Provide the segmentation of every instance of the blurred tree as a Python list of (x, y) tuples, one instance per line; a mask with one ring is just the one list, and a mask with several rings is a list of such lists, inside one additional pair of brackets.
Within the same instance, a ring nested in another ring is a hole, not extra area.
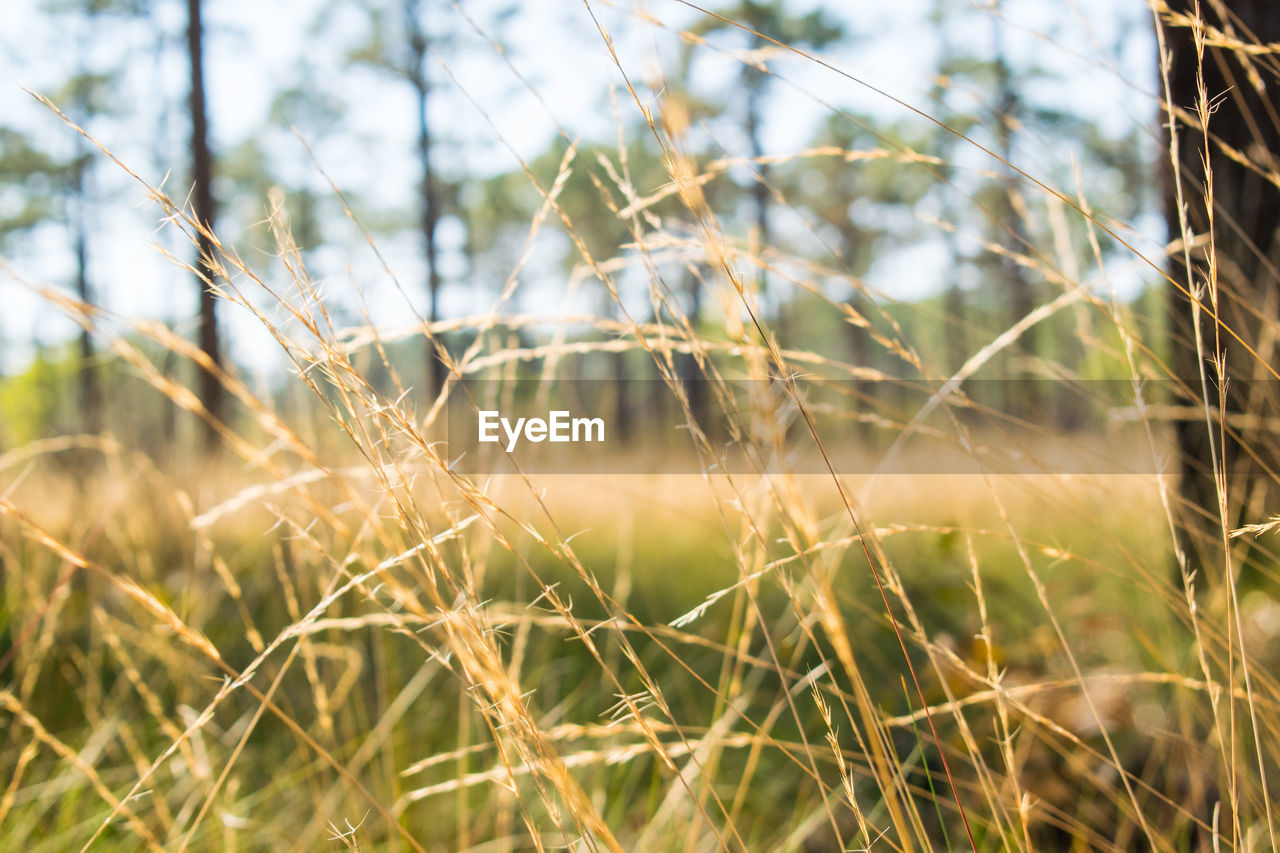
[[(197, 257), (195, 264), (200, 295), (199, 347), (215, 367), (222, 368), (223, 361), (220, 347), (216, 297), (214, 290), (215, 274), (213, 265), (215, 249), (212, 240), (203, 230), (213, 231), (216, 217), (213, 181), (214, 160), (210, 149), (204, 73), (204, 41), (201, 0), (187, 0), (187, 49), (190, 71), (189, 102), (193, 216), (204, 228), (196, 233)], [(225, 395), (223, 385), (212, 371), (201, 370), (200, 375), (199, 397), (204, 407), (215, 420), (225, 420)], [(205, 448), (211, 451), (218, 447), (218, 434), (211, 426), (205, 429)]]
[(34, 359), (20, 372), (5, 379), (0, 385), (0, 422), (4, 427), (3, 441), (18, 446), (49, 436), (66, 432), (74, 426), (69, 404), (71, 388), (79, 371), (76, 362), (67, 348), (60, 346), (54, 348), (40, 343), (37, 347)]
[[(998, 259), (1001, 280), (1006, 289), (1009, 309), (1008, 324), (1013, 327), (1036, 308), (1037, 293), (1024, 267), (1015, 257), (1026, 254), (1032, 245), (1028, 237), (1025, 216), (1026, 199), (1021, 195), (1020, 181), (1012, 166), (1016, 157), (1016, 135), (1023, 122), (1025, 109), (1022, 97), (1013, 82), (1013, 72), (1005, 41), (1006, 22), (1001, 17), (1002, 0), (993, 0), (990, 8), (994, 51), (993, 63), (995, 100), (992, 118), (996, 142), (995, 151), (1002, 161), (1000, 165), (1002, 189), (995, 197), (993, 225), (996, 243), (1003, 250)], [(1007, 411), (1015, 416), (1030, 417), (1040, 410), (1036, 383), (1015, 382), (1011, 385), (1015, 389), (1006, 400)], [(1034, 356), (1039, 350), (1038, 327), (1032, 326), (1023, 331), (1019, 339), (1020, 350)]]
[(1172, 168), (1166, 170), (1165, 213), (1170, 236), (1183, 242), (1169, 257), (1170, 274), (1178, 286), (1168, 291), (1175, 373), (1190, 390), (1195, 409), (1223, 407), (1210, 431), (1202, 414), (1177, 421), (1186, 547), (1198, 553), (1202, 565), (1219, 564), (1223, 532), (1264, 517), (1280, 477), (1280, 453), (1274, 432), (1239, 415), (1276, 417), (1280, 400), (1270, 366), (1276, 363), (1277, 318), (1280, 314), (1280, 191), (1277, 187), (1276, 158), (1280, 150), (1280, 121), (1273, 92), (1280, 81), (1273, 59), (1250, 53), (1248, 45), (1280, 43), (1280, 5), (1270, 0), (1239, 0), (1226, 4), (1173, 0), (1163, 16), (1169, 59), (1166, 121), (1173, 127)]
[[(94, 303), (94, 294), (90, 282), (89, 259), (89, 220), (92, 203), (87, 182), (93, 159), (82, 136), (77, 135), (75, 155), (67, 169), (67, 198), (70, 227), (76, 262), (75, 288), (81, 302)], [(102, 398), (99, 378), (95, 367), (93, 339), (89, 328), (82, 328), (79, 337), (79, 390), (82, 432), (93, 434), (99, 433), (102, 423)], [(79, 74), (70, 83), (72, 108), (68, 112), (83, 126), (88, 124), (86, 116), (93, 111), (91, 91), (105, 82), (100, 76)]]
[[(417, 150), (421, 171), (419, 192), (422, 241), (427, 268), (427, 286), (429, 297), (428, 321), (434, 324), (440, 319), (439, 294), (441, 282), (437, 254), (437, 228), (439, 220), (439, 203), (436, 172), (432, 158), (432, 130), (430, 118), (430, 97), (432, 84), (427, 68), (429, 37), (424, 21), (421, 0), (406, 0), (404, 21), (409, 47), (408, 63), (406, 67), (408, 79), (415, 92), (417, 107)], [(428, 356), (431, 367), (431, 390), (436, 393), (443, 387), (446, 373), (445, 362), (433, 352)]]
[[(634, 240), (633, 226), (644, 230), (653, 226), (659, 213), (678, 214), (681, 206), (673, 198), (648, 207), (638, 217), (638, 227), (630, 218), (618, 215), (632, 200), (618, 183), (629, 184), (636, 194), (645, 195), (663, 185), (669, 178), (650, 144), (649, 128), (635, 125), (624, 140), (625, 150), (602, 145), (584, 145), (577, 150), (557, 200), (560, 209), (572, 224), (576, 236), (594, 260), (603, 264), (628, 255), (627, 245)], [(529, 225), (544, 201), (521, 168), (473, 184), (468, 202), (469, 250), (478, 265), (494, 264), (494, 276), (507, 276), (528, 233)], [(615, 418), (621, 439), (627, 441), (637, 410), (629, 366), (636, 354), (623, 352), (612, 358), (611, 378), (615, 381)], [(555, 183), (570, 143), (558, 136), (546, 150), (528, 164), (530, 169), (544, 188)], [(580, 273), (585, 262), (576, 246), (569, 242), (559, 262), (566, 279)], [(624, 321), (623, 310), (605, 286), (599, 288), (599, 315)], [(658, 292), (655, 313), (666, 307), (671, 315), (686, 310), (683, 320), (691, 319), (685, 307), (671, 305), (677, 294)], [(601, 373), (585, 364), (578, 374), (585, 378), (605, 378)], [(614, 281), (621, 282), (626, 275), (616, 274)], [(642, 322), (646, 317), (631, 317)]]
[(22, 131), (9, 127), (0, 126), (0, 189), (5, 203), (0, 205), (0, 246), (5, 244), (39, 224), (53, 217), (56, 199), (55, 184), (64, 166), (43, 148), (34, 144)]
[[(0, 126), (0, 251), (7, 255), (18, 250), (19, 240), (41, 225), (56, 218), (59, 198), (58, 187), (66, 165), (34, 143), (28, 135), (12, 127)], [(15, 439), (11, 430), (0, 429), (0, 450)]]
[(219, 160), (219, 177), (223, 180), (224, 198), (221, 213), (224, 220), (232, 220), (244, 229), (243, 238), (256, 248), (273, 254), (279, 250), (267, 229), (258, 227), (262, 223), (273, 193), (278, 190), (283, 194), (284, 210), (289, 226), (289, 232), (303, 262), (323, 243), (325, 218), (321, 209), (322, 196), (304, 183), (293, 183), (286, 178), (264, 143), (268, 135), (265, 128), (229, 148)]
[[(408, 83), (414, 93), (416, 116), (416, 152), (419, 168), (418, 199), (418, 224), (426, 271), (426, 290), (428, 299), (427, 322), (434, 324), (440, 319), (440, 292), (442, 284), (437, 239), (437, 231), (441, 216), (441, 183), (434, 157), (437, 133), (431, 111), (433, 82), (428, 70), (428, 58), (447, 37), (428, 28), (426, 4), (421, 0), (399, 0), (399, 5), (383, 6), (370, 2), (363, 3), (370, 23), (369, 40), (352, 52), (350, 59), (381, 69)], [(443, 387), (447, 369), (436, 348), (445, 344), (443, 338), (434, 341), (429, 337), (427, 344), (427, 382), (433, 394)]]
[[(965, 14), (938, 2), (932, 13), (942, 52), (932, 97), (936, 118), (960, 133), (978, 139), (1004, 162), (995, 163), (953, 134), (941, 133), (932, 151), (945, 161), (938, 169), (938, 198), (947, 221), (942, 232), (950, 258), (946, 299), (948, 319), (945, 363), (953, 371), (967, 359), (966, 337), (991, 338), (1023, 320), (1065, 280), (1085, 285), (1095, 264), (1087, 229), (1065, 216), (1058, 201), (1033, 191), (1015, 169), (1024, 168), (1063, 188), (1077, 187), (1081, 175), (1088, 176), (1088, 203), (1094, 210), (1131, 221), (1147, 209), (1149, 172), (1140, 128), (1119, 137), (1104, 129), (1097, 115), (1081, 115), (1053, 93), (1077, 83), (1034, 55), (1011, 49), (1009, 25), (998, 2), (976, 11), (989, 16), (991, 50), (977, 53), (949, 37), (958, 22), (974, 27), (980, 22), (955, 18)], [(1090, 309), (1080, 304), (1023, 330), (1015, 346), (992, 364), (1003, 377), (997, 394), (984, 401), (1016, 416), (1070, 426), (1080, 413), (1057, 395), (1045, 395), (1047, 376), (1070, 377), (1097, 354), (1091, 351)], [(975, 216), (983, 223), (982, 233), (975, 234), (965, 221)], [(1130, 28), (1112, 50), (1124, 51), (1134, 31)], [(1103, 263), (1121, 258), (1103, 246)], [(959, 282), (966, 278), (975, 284), (962, 292)]]
[[(40, 7), (56, 23), (59, 36), (71, 44), (69, 77), (49, 97), (78, 125), (93, 134), (97, 118), (119, 113), (117, 91), (124, 68), (121, 59), (90, 65), (91, 43), (121, 19), (135, 18), (144, 12), (136, 0), (49, 0)], [(91, 187), (94, 162), (88, 141), (82, 135), (72, 133), (72, 153), (56, 162), (46, 157), (44, 164), (27, 159), (25, 166), (31, 169), (24, 183), (39, 196), (42, 192), (31, 184), (38, 181), (46, 197), (44, 215), (61, 219), (66, 228), (74, 259), (74, 289), (81, 302), (95, 303), (91, 266), (92, 219), (99, 203)], [(89, 329), (82, 329), (79, 337), (78, 406), (80, 431), (96, 435), (102, 428), (104, 400), (95, 360), (93, 339)], [(29, 194), (24, 214), (35, 213), (43, 203)], [(34, 225), (39, 219), (28, 219), (27, 226)]]
[[(876, 366), (877, 354), (872, 345), (876, 309), (866, 291), (864, 280), (876, 258), (919, 239), (918, 232), (891, 224), (909, 220), (909, 212), (932, 188), (932, 175), (921, 165), (904, 164), (880, 153), (920, 149), (922, 143), (904, 144), (903, 140), (910, 127), (886, 127), (875, 131), (867, 118), (834, 113), (819, 130), (814, 146), (825, 153), (798, 161), (796, 168), (779, 176), (780, 183), (788, 189), (787, 197), (816, 218), (834, 251), (850, 291), (845, 321), (845, 334), (851, 364), (862, 369)], [(872, 384), (860, 381), (855, 388), (861, 395), (873, 394)]]
[[(272, 99), (268, 120), (272, 126), (300, 134), (309, 146), (328, 137), (340, 127), (345, 116), (345, 106), (338, 97), (321, 89), (316, 83), (321, 78), (320, 69), (314, 66), (311, 57), (306, 57), (293, 83), (280, 89)], [(259, 170), (260, 174), (249, 180), (264, 183), (267, 191), (276, 185), (284, 190), (293, 239), (305, 259), (325, 242), (325, 217), (322, 203), (325, 193), (316, 191), (301, 175), (315, 173), (312, 168), (286, 176), (280, 167), (267, 169), (268, 158), (264, 155), (258, 162), (264, 164)], [(344, 189), (344, 195), (351, 204), (359, 204), (359, 192)], [(288, 151), (297, 151), (297, 141), (290, 138)], [(260, 202), (267, 194), (258, 192), (255, 197)]]
[[(948, 258), (944, 326), (945, 372), (957, 371), (964, 363), (968, 356), (967, 325), (964, 291), (961, 286), (961, 252), (955, 229), (952, 177), (955, 171), (953, 160), (957, 147), (958, 138), (954, 133), (939, 128), (933, 149), (943, 163), (938, 167), (940, 204), (944, 225), (942, 232)], [(956, 61), (960, 56), (951, 37), (954, 20), (945, 0), (936, 0), (929, 15), (938, 43), (938, 67), (930, 93), (930, 101), (935, 118), (958, 132), (968, 134), (973, 124), (950, 105), (949, 98)]]
[[(754, 174), (750, 194), (755, 244), (763, 249), (770, 246), (771, 236), (769, 209), (774, 189), (770, 183), (770, 165), (766, 162), (763, 136), (768, 96), (775, 78), (767, 65), (767, 57), (781, 50), (770, 39), (800, 50), (820, 50), (846, 38), (846, 31), (842, 23), (820, 8), (801, 15), (790, 14), (781, 0), (741, 0), (736, 4), (712, 13), (688, 30), (696, 39), (689, 42), (682, 59), (680, 79), (692, 80), (692, 53), (700, 39), (715, 39), (725, 42), (727, 47), (745, 40), (746, 53), (739, 58), (742, 64), (738, 79), (742, 94), (731, 102), (741, 103), (741, 119)], [(762, 269), (759, 278), (761, 293), (769, 294), (768, 280)], [(780, 318), (780, 331), (785, 332), (785, 324)]]

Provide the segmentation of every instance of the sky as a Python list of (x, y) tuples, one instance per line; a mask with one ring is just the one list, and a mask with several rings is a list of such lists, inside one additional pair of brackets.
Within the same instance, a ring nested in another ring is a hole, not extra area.
[[(408, 88), (374, 69), (352, 67), (344, 55), (357, 43), (363, 20), (347, 11), (314, 33), (319, 0), (206, 0), (210, 118), (215, 152), (224, 154), (263, 129), (275, 89), (300, 82), (335, 93), (346, 111), (337, 127), (304, 128), (319, 164), (343, 191), (357, 192), (369, 207), (410, 210), (417, 178), (414, 156), (414, 106)], [(610, 141), (616, 132), (607, 97), (622, 81), (582, 0), (528, 0), (503, 20), (498, 0), (465, 2), (466, 14), (500, 42), (537, 97), (454, 8), (440, 2), (431, 26), (459, 34), (430, 70), (438, 88), (431, 107), (444, 126), (438, 157), (445, 169), (477, 176), (502, 172), (540, 154), (561, 127), (573, 138)], [(142, 175), (178, 197), (184, 195), (185, 3), (157, 0), (153, 26), (118, 25), (91, 32), (41, 13), (42, 0), (8, 0), (0, 32), (0, 117), (59, 150), (70, 150), (74, 136), (21, 88), (53, 93), (79, 60), (102, 68), (124, 60), (129, 70), (114, 93), (123, 117), (95, 122), (91, 132)], [(801, 151), (831, 105), (883, 121), (928, 122), (894, 99), (926, 110), (939, 43), (927, 19), (933, 0), (898, 0), (892, 3), (854, 1), (825, 6), (845, 19), (854, 37), (824, 56), (850, 77), (786, 55), (769, 60), (781, 80), (770, 99), (765, 141), (771, 153)], [(1001, 7), (1008, 50), (1017, 69), (1035, 61), (1071, 83), (1039, 83), (1035, 96), (1091, 118), (1116, 136), (1155, 121), (1156, 86), (1150, 19), (1142, 4), (1095, 0), (1007, 0)], [(197, 302), (191, 281), (160, 249), (184, 258), (191, 252), (159, 225), (159, 211), (119, 169), (104, 162), (93, 171), (94, 191), (105, 203), (95, 220), (91, 249), (99, 301), (120, 316), (170, 320), (189, 330)], [(675, 0), (609, 3), (589, 2), (616, 42), (620, 62), (649, 104), (661, 97), (656, 69), (671, 68), (681, 43), (671, 32), (696, 19), (696, 11)], [(326, 292), (351, 305), (357, 282), (377, 323), (402, 324), (409, 315), (402, 297), (353, 228), (334, 229), (333, 242), (318, 261)], [(76, 333), (69, 322), (19, 284), (0, 273), (0, 371), (13, 371), (30, 358), (34, 342), (53, 343)], [(67, 286), (72, 268), (64, 231), (51, 225), (10, 241), (6, 257), (30, 280)], [(882, 258), (872, 284), (894, 299), (918, 299), (937, 289), (942, 258), (934, 245)], [(560, 313), (567, 307), (555, 256), (562, 244), (549, 234), (536, 257), (521, 310)], [(280, 366), (274, 343), (246, 311), (222, 310), (237, 359), (255, 372)], [(316, 163), (288, 133), (277, 130), (261, 138), (279, 171), (324, 191)], [(421, 263), (413, 236), (384, 240), (380, 247), (417, 308)], [(979, 54), (991, 50), (992, 19), (971, 3), (954, 0), (949, 5), (970, 10), (946, 38)], [(1028, 138), (1019, 149), (1019, 165), (1035, 176), (1060, 170), (1072, 153), (1055, 140)], [(461, 276), (445, 292), (445, 315), (483, 311), (501, 281), (474, 283)], [(707, 53), (698, 65), (702, 83), (714, 91), (715, 77), (730, 81), (739, 68), (733, 58)], [(447, 269), (462, 273), (460, 225), (444, 222), (441, 235)], [(1158, 221), (1137, 222), (1147, 250), (1163, 240)], [(965, 168), (990, 168), (990, 159), (973, 148), (958, 157)], [(1143, 281), (1136, 266), (1116, 279), (1128, 293)], [(618, 107), (633, 117), (636, 108), (620, 91)], [(232, 215), (224, 221), (234, 240), (239, 224)], [(787, 9), (803, 12), (816, 4), (796, 2)]]

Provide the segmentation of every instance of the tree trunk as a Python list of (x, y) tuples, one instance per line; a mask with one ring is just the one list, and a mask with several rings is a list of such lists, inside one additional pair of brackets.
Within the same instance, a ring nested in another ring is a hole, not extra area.
[[(1276, 358), (1280, 247), (1280, 190), (1264, 176), (1274, 172), (1280, 147), (1280, 127), (1273, 93), (1279, 82), (1270, 64), (1223, 48), (1205, 46), (1201, 62), (1191, 27), (1166, 26), (1166, 39), (1171, 58), (1168, 103), (1184, 114), (1161, 117), (1176, 124), (1175, 152), (1165, 171), (1165, 213), (1171, 239), (1183, 236), (1184, 225), (1193, 242), (1187, 255), (1180, 250), (1169, 256), (1169, 273), (1179, 287), (1170, 287), (1168, 304), (1174, 372), (1190, 392), (1179, 402), (1203, 409), (1205, 395), (1215, 412), (1219, 405), (1220, 374), (1214, 354), (1220, 354), (1225, 382), (1226, 427), (1209, 429), (1203, 416), (1190, 416), (1174, 424), (1180, 452), (1183, 544), (1198, 565), (1220, 561), (1221, 527), (1236, 528), (1246, 518), (1261, 517), (1269, 490), (1274, 499), (1280, 459), (1275, 435), (1247, 425), (1233, 414), (1276, 416), (1277, 383), (1264, 380)], [(1230, 20), (1222, 21), (1211, 2), (1199, 7), (1205, 24), (1246, 42), (1280, 42), (1280, 5), (1271, 0), (1234, 0), (1228, 3)], [(1208, 123), (1208, 174), (1205, 168), (1205, 135), (1197, 116), (1200, 76), (1213, 111)], [(1214, 478), (1215, 460), (1224, 477), (1226, 515), (1222, 515), (1219, 490)], [(1173, 0), (1172, 12), (1195, 14), (1195, 0)], [(1199, 311), (1185, 289), (1199, 290)], [(1212, 215), (1205, 199), (1211, 187)], [(1172, 169), (1179, 169), (1181, 194)]]
[[(78, 298), (84, 303), (92, 303), (92, 289), (89, 282), (88, 263), (88, 230), (87, 215), (88, 201), (86, 197), (85, 174), (88, 165), (87, 152), (81, 151), (72, 174), (73, 241), (76, 259), (76, 290)], [(102, 398), (98, 372), (94, 363), (94, 348), (90, 331), (86, 328), (81, 331), (79, 339), (79, 352), (78, 383), (81, 432), (96, 436), (102, 429)]]
[[(1014, 128), (1018, 119), (1019, 98), (1012, 84), (1012, 76), (1006, 53), (1003, 34), (1005, 23), (1000, 16), (998, 5), (992, 16), (996, 58), (996, 84), (998, 103), (996, 113), (997, 154), (1009, 165), (1014, 159)], [(1001, 164), (1004, 175), (1002, 201), (999, 209), (1000, 221), (996, 222), (997, 242), (1007, 253), (1026, 253), (1027, 244), (1024, 224), (1015, 201), (1018, 190), (1018, 180), (1010, 166)], [(1000, 257), (1000, 266), (1009, 301), (1009, 325), (1014, 326), (1035, 309), (1035, 295), (1023, 268), (1008, 254)], [(1040, 408), (1034, 382), (1022, 382), (1021, 371), (1013, 370), (1005, 387), (1006, 410), (1015, 417), (1036, 418)], [(1037, 330), (1031, 326), (1020, 335), (1020, 348), (1031, 356), (1038, 351)]]
[[(949, 377), (966, 362), (968, 345), (965, 322), (965, 298), (960, 286), (959, 273), (962, 261), (957, 235), (953, 230), (945, 228), (941, 232), (946, 246), (950, 281), (945, 292), (945, 318), (943, 336), (944, 373)], [(955, 58), (950, 35), (954, 24), (949, 16), (946, 0), (935, 0), (931, 12), (938, 44), (938, 64), (936, 81), (930, 97), (936, 114), (949, 123), (952, 119), (946, 100), (948, 75), (952, 73), (951, 64)], [(943, 132), (939, 137), (938, 155), (943, 162), (936, 168), (941, 183), (945, 188), (950, 188), (953, 175), (952, 161), (955, 138), (951, 133)], [(942, 198), (944, 220), (951, 220), (955, 216), (947, 200), (949, 193), (944, 191)]]
[[(678, 376), (682, 383), (688, 400), (690, 414), (694, 422), (711, 438), (711, 425), (708, 418), (707, 376), (699, 366), (697, 356), (692, 352), (678, 354), (676, 358)], [(698, 275), (692, 270), (686, 271), (685, 289), (689, 302), (687, 320), (695, 336), (699, 334), (702, 306), (702, 283)]]
[[(201, 0), (187, 0), (188, 16), (187, 39), (190, 64), (190, 100), (193, 216), (210, 232), (214, 227), (216, 212), (212, 189), (213, 159), (209, 148), (203, 61), (203, 35), (201, 15)], [(199, 347), (218, 368), (223, 364), (220, 348), (215, 295), (211, 289), (215, 278), (211, 262), (214, 255), (213, 241), (202, 232), (197, 237), (198, 256), (196, 262), (200, 295)], [(225, 396), (222, 384), (212, 372), (202, 370), (200, 374), (199, 395), (202, 404), (214, 419), (223, 422)], [(218, 433), (210, 427), (205, 430), (205, 447), (211, 452), (218, 447)]]
[[(775, 294), (771, 293), (768, 275), (764, 267), (764, 255), (770, 243), (769, 212), (770, 192), (769, 183), (769, 166), (763, 161), (764, 151), (761, 135), (763, 119), (762, 114), (765, 83), (762, 72), (748, 66), (743, 71), (746, 105), (745, 128), (749, 144), (749, 152), (756, 178), (751, 187), (752, 210), (755, 233), (754, 247), (758, 254), (757, 261), (760, 265), (758, 276), (760, 304), (768, 307)], [(778, 300), (775, 326), (780, 345), (786, 340), (785, 329), (785, 305)], [(759, 51), (766, 43), (754, 37), (753, 48)]]
[[(425, 68), (429, 42), (421, 20), (419, 0), (409, 0), (406, 4), (406, 22), (409, 34), (410, 52), (409, 79), (415, 90), (418, 110), (418, 136), (417, 143), (420, 168), (420, 227), (427, 270), (428, 321), (433, 324), (439, 320), (439, 294), (441, 283), (438, 267), (436, 234), (438, 221), (438, 193), (432, 157), (432, 139), (429, 120), (429, 106), (430, 84)], [(431, 393), (436, 394), (442, 389), (447, 375), (445, 361), (438, 355), (435, 342), (428, 338), (427, 347), (428, 378)]]

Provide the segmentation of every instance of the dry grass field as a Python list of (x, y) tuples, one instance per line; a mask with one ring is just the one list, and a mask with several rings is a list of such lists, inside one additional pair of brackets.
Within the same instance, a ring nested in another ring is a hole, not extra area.
[[(560, 229), (579, 251), (578, 275), (615, 298), (616, 314), (571, 318), (575, 332), (520, 338), (521, 318), (502, 314), (414, 325), (409, 340), (438, 340), (452, 376), (555, 381), (624, 352), (686, 421), (695, 467), (679, 472), (461, 473), (440, 441), (449, 385), (435, 398), (387, 354), (395, 342), (375, 327), (343, 328), (307, 271), (278, 195), (261, 229), (271, 253), (239, 253), (158, 188), (138, 184), (174, 228), (209, 243), (223, 309), (253, 313), (290, 364), (285, 390), (260, 391), (168, 328), (111, 315), (33, 279), (21, 280), (76, 322), (96, 328), (136, 390), (172, 410), (188, 438), (212, 427), (219, 451), (156, 450), (110, 434), (41, 436), (0, 452), (0, 850), (353, 850), (1218, 851), (1275, 850), (1280, 793), (1280, 631), (1273, 506), (1252, 506), (1248, 527), (1211, 507), (1210, 547), (1184, 554), (1177, 465), (1158, 473), (1068, 473), (1032, 452), (1025, 470), (942, 473), (926, 448), (885, 473), (843, 471), (832, 410), (809, 412), (797, 377), (875, 380), (847, 351), (800, 331), (782, 342), (758, 292), (764, 271), (803, 290), (812, 262), (724, 231), (708, 187), (719, 172), (682, 151), (685, 116), (620, 89), (645, 118), (668, 181), (652, 198), (630, 184), (624, 159), (580, 164), (572, 147), (552, 176), (528, 174), (542, 205), (528, 230)], [(1160, 318), (1059, 270), (1052, 246), (1030, 246), (1013, 259), (1053, 290), (1024, 321), (978, 342), (962, 368), (930, 362), (928, 343), (869, 298), (859, 308), (814, 286), (804, 321), (874, 329), (874, 345), (939, 387), (936, 423), (960, 454), (1001, 442), (951, 409), (966, 378), (985, 375), (1030, 328), (1065, 317), (1133, 391), (1138, 450), (1168, 461), (1178, 452), (1168, 422), (1147, 410), (1142, 383), (1170, 381)], [(740, 379), (771, 384), (790, 407), (785, 430), (767, 407), (728, 415), (736, 440), (770, 463), (726, 472), (693, 415), (683, 357), (712, 391)], [(597, 257), (558, 193), (587, 166), (629, 240), (615, 257)], [(719, 322), (691, 323), (667, 288), (669, 253), (695, 259)], [(1113, 239), (1077, 198), (1022, 178), (1030, 204), (1070, 214), (1087, 240)], [(630, 317), (615, 289), (624, 274), (651, 276), (653, 316)], [(210, 368), (235, 404), (225, 421), (210, 416), (191, 377)], [(784, 444), (801, 439), (817, 450), (818, 468), (789, 469)], [(1102, 453), (1133, 454), (1103, 429), (1080, 439)], [(909, 146), (874, 154), (914, 169)], [(890, 441), (910, 424), (889, 418), (876, 426)], [(1212, 402), (1196, 411), (1219, 426)]]

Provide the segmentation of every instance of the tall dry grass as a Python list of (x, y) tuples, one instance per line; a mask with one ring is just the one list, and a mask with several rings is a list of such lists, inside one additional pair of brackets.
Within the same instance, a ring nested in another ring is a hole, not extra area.
[[(202, 353), (165, 326), (126, 320), (29, 282), (80, 324), (129, 329), (109, 339), (113, 353), (174, 406), (216, 429), (226, 449), (222, 458), (157, 460), (108, 436), (53, 437), (0, 455), (0, 552), (7, 637), (0, 663), (0, 838), (5, 849), (735, 849), (835, 850), (1030, 849), (1273, 850), (1280, 691), (1274, 675), (1280, 607), (1263, 586), (1247, 590), (1231, 567), (1174, 566), (1179, 498), (1173, 476), (973, 475), (796, 474), (780, 463), (797, 432), (823, 449), (834, 440), (795, 380), (800, 372), (856, 381), (877, 378), (866, 366), (776, 335), (759, 289), (762, 271), (822, 304), (832, 318), (874, 329), (876, 345), (940, 388), (933, 401), (957, 446), (973, 451), (982, 440), (952, 403), (1029, 329), (1077, 306), (1092, 340), (1116, 340), (1152, 448), (1169, 453), (1168, 426), (1148, 409), (1142, 383), (1161, 378), (1157, 339), (1133, 308), (1061, 271), (1052, 247), (1031, 246), (1014, 260), (1056, 289), (1029, 317), (980, 344), (961, 368), (941, 371), (868, 291), (869, 321), (810, 282), (831, 270), (730, 231), (704, 191), (727, 167), (691, 156), (680, 103), (651, 104), (631, 91), (671, 182), (650, 196), (635, 186), (625, 155), (585, 164), (571, 145), (554, 177), (527, 172), (542, 201), (527, 238), (556, 227), (576, 244), (580, 281), (612, 294), (616, 316), (571, 318), (594, 334), (511, 344), (511, 331), (536, 321), (504, 310), (522, 275), (523, 255), (490, 314), (407, 330), (437, 341), (466, 334), (469, 346), (437, 349), (456, 381), (532, 363), (551, 379), (578, 359), (639, 352), (680, 407), (708, 470), (699, 475), (460, 475), (437, 441), (449, 386), (428, 400), (386, 355), (397, 331), (336, 326), (292, 239), (280, 196), (269, 203), (275, 265), (256, 269), (211, 233), (223, 306), (251, 312), (274, 337), (315, 410), (287, 418), (232, 371), (218, 376), (239, 407), (235, 423), (214, 422), (193, 392), (163, 371), (138, 340), (212, 370)], [(733, 425), (752, 438), (760, 470), (738, 475), (713, 470), (717, 446), (695, 420), (675, 356), (692, 355), (717, 402), (743, 377), (783, 388), (791, 439), (775, 406), (742, 411)], [(586, 169), (632, 241), (615, 257), (595, 257), (560, 197), (572, 172)], [(667, 284), (672, 269), (697, 264), (720, 323), (695, 325)], [(1076, 211), (1096, 249), (1116, 235), (1084, 199), (1021, 175), (1027, 197)], [(1220, 531), (1225, 561), (1249, 552), (1273, 580), (1272, 523)], [(889, 160), (904, 169), (937, 167), (927, 154), (889, 143), (872, 151), (812, 150), (794, 156)], [(619, 296), (621, 277), (639, 272), (651, 283), (652, 317), (630, 316)], [(192, 237), (203, 230), (177, 203), (137, 178), (168, 220)], [(675, 197), (683, 216), (656, 215), (655, 205)], [(886, 426), (906, 440), (911, 416)]]

